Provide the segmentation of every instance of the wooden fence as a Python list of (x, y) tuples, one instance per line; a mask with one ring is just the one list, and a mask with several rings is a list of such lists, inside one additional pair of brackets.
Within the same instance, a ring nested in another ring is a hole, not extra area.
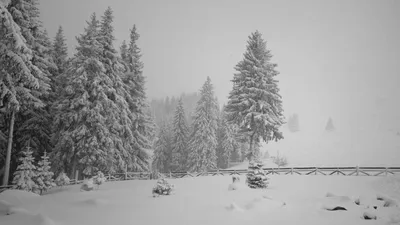
[[(298, 167), (288, 168), (263, 168), (267, 175), (332, 175), (355, 176), (385, 176), (389, 175), (400, 174), (400, 167)], [(175, 178), (192, 177), (205, 176), (228, 175), (242, 175), (247, 173), (247, 169), (233, 170), (226, 169), (224, 170), (216, 170), (205, 172), (200, 173), (178, 172), (172, 172), (163, 175), (169, 178)]]
[[(294, 167), (292, 168), (263, 168), (267, 175), (323, 175), (327, 176), (331, 175), (354, 176), (385, 176), (397, 174), (400, 174), (400, 167)], [(130, 172), (111, 174), (106, 175), (107, 181), (139, 180), (143, 180), (156, 179), (161, 176), (172, 179), (177, 179), (187, 177), (212, 176), (227, 175), (242, 175), (247, 173), (247, 169), (236, 170), (223, 169), (219, 170), (215, 170), (197, 173), (181, 172), (159, 173), (156, 175), (149, 172)], [(79, 184), (84, 180), (70, 179), (70, 185)], [(12, 184), (7, 186), (0, 186), (0, 194), (3, 190), (14, 188)]]

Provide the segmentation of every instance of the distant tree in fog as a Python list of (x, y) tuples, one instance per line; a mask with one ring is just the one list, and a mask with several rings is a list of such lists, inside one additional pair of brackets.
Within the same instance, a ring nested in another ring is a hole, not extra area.
[(287, 158), (285, 156), (281, 156), (279, 151), (277, 151), (277, 156), (273, 158), (273, 162), (277, 165), (279, 166), (277, 167), (282, 167), (287, 166), (288, 162), (287, 163)]
[(331, 118), (330, 117), (326, 125), (325, 130), (327, 131), (331, 131), (335, 130), (335, 128), (333, 124), (333, 122)]
[(288, 125), (289, 129), (291, 132), (295, 132), (299, 131), (299, 121), (298, 116), (297, 114), (293, 114), (290, 118), (289, 116)]

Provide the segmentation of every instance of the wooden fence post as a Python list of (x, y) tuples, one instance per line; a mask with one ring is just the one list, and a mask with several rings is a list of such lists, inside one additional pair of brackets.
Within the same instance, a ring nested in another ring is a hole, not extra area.
[(126, 164), (125, 166), (125, 180), (127, 180), (127, 172), (128, 168)]
[(79, 175), (79, 171), (77, 170), (76, 169), (75, 178), (75, 184), (77, 184)]

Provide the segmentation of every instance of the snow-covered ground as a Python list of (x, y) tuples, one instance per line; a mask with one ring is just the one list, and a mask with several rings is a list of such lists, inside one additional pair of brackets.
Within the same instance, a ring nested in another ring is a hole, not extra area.
[[(232, 180), (231, 176), (198, 177), (168, 180), (177, 187), (174, 195), (152, 198), (151, 190), (157, 182), (153, 180), (110, 182), (105, 184), (98, 190), (90, 192), (79, 192), (79, 186), (70, 186), (63, 189), (55, 189), (49, 194), (41, 196), (15, 191), (7, 191), (0, 194), (0, 225), (19, 225), (23, 224), (38, 225), (72, 225), (81, 224), (90, 225), (127, 224), (148, 225), (153, 224), (196, 225), (229, 224), (229, 225), (250, 223), (255, 224), (303, 224), (307, 225), (348, 224), (354, 225), (361, 224), (400, 224), (400, 207), (382, 207), (383, 202), (376, 200), (376, 194), (383, 194), (396, 201), (400, 201), (400, 177), (356, 177), (334, 176), (283, 176), (275, 175), (270, 177), (270, 184), (267, 190), (254, 190), (245, 186), (243, 176), (238, 190), (228, 192), (228, 187)], [(361, 218), (367, 212), (377, 216), (378, 220), (367, 221)], [(4, 205), (14, 206), (13, 214), (4, 216)], [(324, 208), (339, 206), (346, 207), (348, 211), (328, 211)], [(343, 197), (326, 197), (328, 193)], [(353, 202), (359, 198), (361, 202), (359, 206)], [(375, 210), (372, 206), (379, 206)]]

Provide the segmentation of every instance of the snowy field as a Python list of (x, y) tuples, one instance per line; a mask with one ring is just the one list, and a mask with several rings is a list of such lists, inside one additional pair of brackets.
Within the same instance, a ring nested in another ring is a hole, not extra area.
[[(400, 207), (382, 207), (383, 201), (376, 200), (377, 194), (382, 194), (390, 198), (395, 203), (400, 200), (400, 177), (396, 176), (388, 177), (356, 177), (334, 176), (270, 176), (270, 186), (265, 190), (256, 190), (248, 188), (244, 184), (244, 175), (237, 191), (228, 191), (228, 186), (231, 182), (231, 176), (202, 177), (168, 180), (177, 187), (174, 195), (152, 198), (151, 189), (157, 182), (153, 180), (139, 181), (126, 181), (105, 183), (99, 190), (88, 192), (80, 192), (79, 186), (71, 186), (60, 189), (55, 189), (47, 195), (40, 196), (13, 190), (0, 193), (0, 225), (7, 225), (75, 225), (79, 224), (92, 225), (126, 224), (147, 225), (153, 224), (196, 225), (245, 224), (249, 222), (253, 224), (300, 224), (310, 225), (347, 224), (351, 225), (364, 224), (400, 224)], [(377, 220), (366, 220), (362, 219), (365, 212), (378, 217)], [(345, 207), (348, 211), (329, 211), (325, 210), (337, 206)], [(4, 215), (6, 210), (4, 205), (12, 205), (11, 210), (14, 214)], [(343, 197), (326, 197), (328, 193)], [(354, 203), (355, 199), (360, 199), (360, 206)], [(372, 208), (377, 205), (377, 209)]]

